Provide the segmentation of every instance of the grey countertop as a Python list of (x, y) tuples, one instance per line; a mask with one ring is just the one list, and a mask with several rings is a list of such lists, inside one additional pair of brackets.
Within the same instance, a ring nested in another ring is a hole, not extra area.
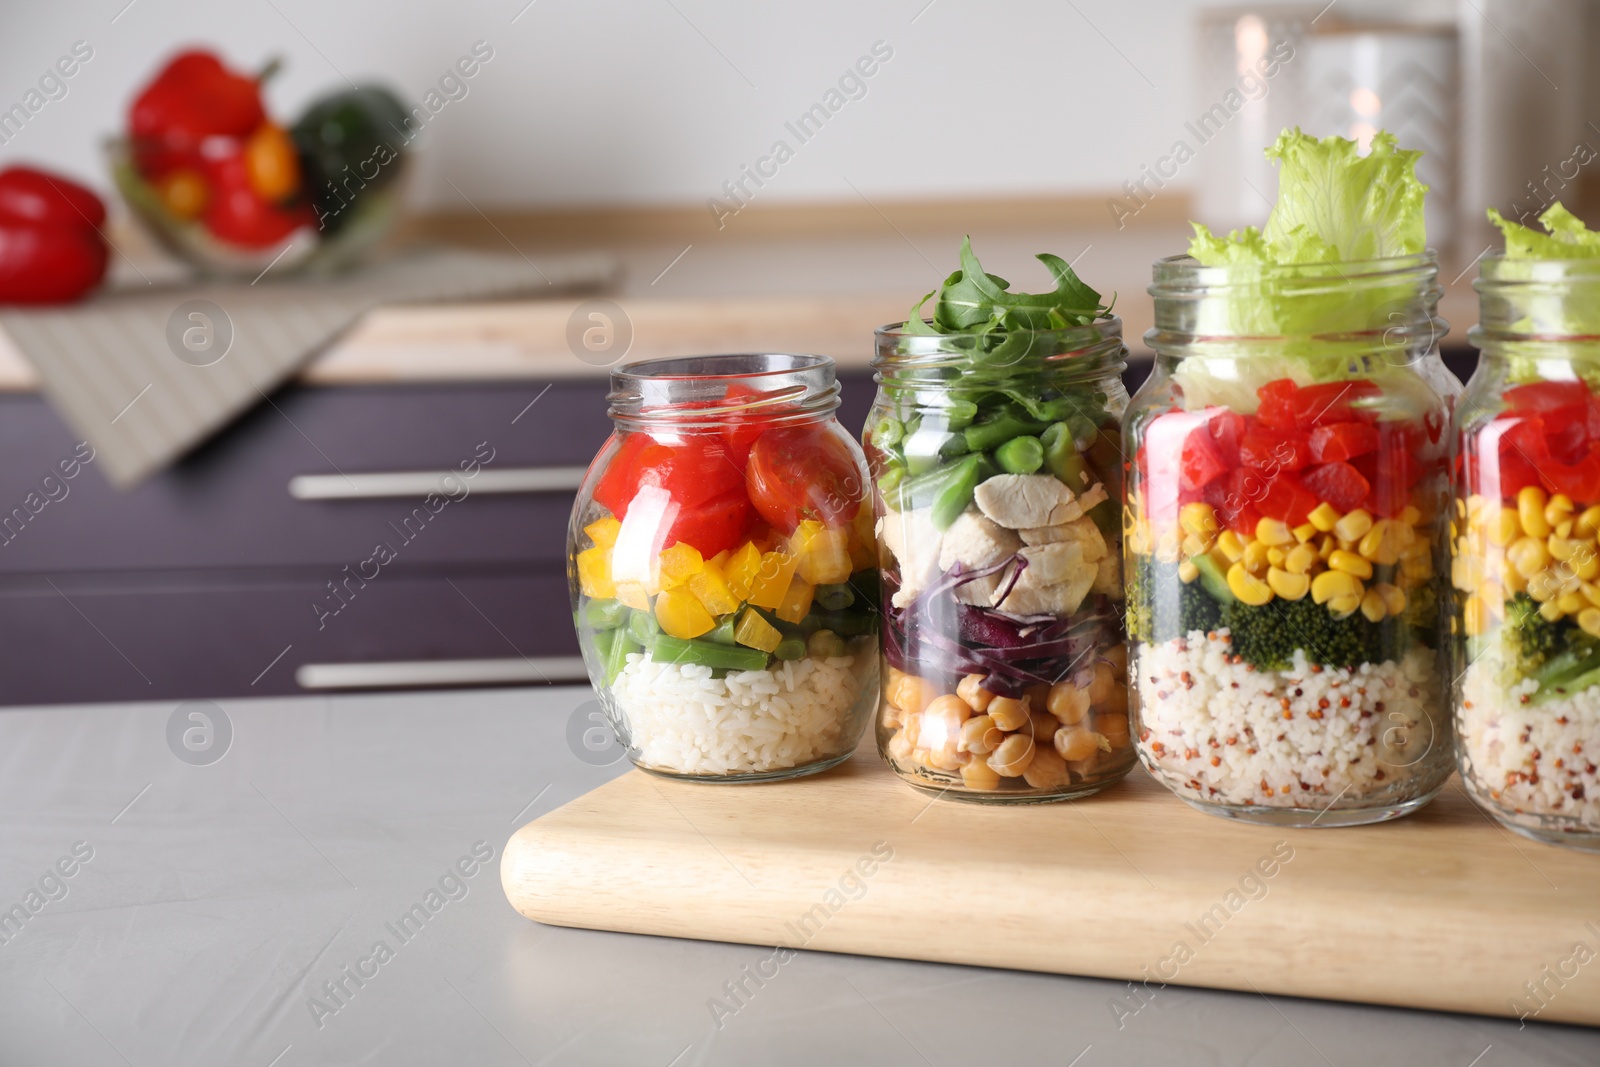
[[(1121, 1064), (1576, 1065), (1600, 1064), (1600, 1032), (1571, 1027), (1166, 987), (1138, 1011), (1124, 983), (804, 952), (737, 1002), (725, 990), (772, 949), (543, 927), (519, 917), (504, 900), (498, 880), (499, 850), (514, 829), (624, 771), (567, 739), (593, 705), (586, 687), (297, 698), (187, 705), (153, 704), (0, 710), (0, 1065), (7, 1067), (373, 1064), (417, 1065), (620, 1064), (667, 1067), (701, 1064)], [(1382, 946), (1354, 947), (1383, 966)], [(396, 926), (418, 904), (427, 920)]]

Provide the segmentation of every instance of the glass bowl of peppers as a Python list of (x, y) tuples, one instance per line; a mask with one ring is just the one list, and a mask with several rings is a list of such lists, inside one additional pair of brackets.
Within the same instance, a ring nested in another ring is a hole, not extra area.
[(275, 61), (257, 76), (229, 69), (214, 53), (192, 49), (174, 56), (136, 96), (130, 108), (127, 136), (110, 140), (106, 152), (116, 186), (136, 217), (166, 251), (208, 276), (256, 278), (265, 270), (328, 273), (356, 264), (391, 231), (400, 211), (412, 132), (404, 105), (389, 91), (375, 87), (348, 88), (317, 99), (290, 127), (279, 124), (266, 111), (260, 87), (277, 70)]

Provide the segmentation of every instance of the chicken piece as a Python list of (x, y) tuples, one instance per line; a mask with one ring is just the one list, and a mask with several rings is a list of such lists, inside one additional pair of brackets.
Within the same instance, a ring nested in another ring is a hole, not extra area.
[(1121, 600), (1125, 597), (1122, 579), (1121, 559), (1117, 554), (1107, 553), (1099, 561), (1095, 578), (1090, 592), (1106, 595), (1113, 600)]
[(1047, 527), (1027, 529), (1019, 532), (1025, 545), (1032, 546), (1044, 546), (1056, 544), (1078, 544), (1081, 548), (1084, 561), (1088, 563), (1096, 563), (1107, 555), (1108, 549), (1104, 538), (1091, 518), (1083, 517), (1067, 523)]
[(1060, 524), (1080, 516), (1083, 510), (1075, 502), (1072, 491), (1052, 475), (1028, 475), (1002, 474), (991, 477), (978, 485), (975, 492), (976, 504), (987, 517), (1001, 526), (1015, 530)]
[(898, 562), (901, 585), (892, 598), (895, 607), (905, 607), (928, 585), (939, 572), (942, 536), (931, 520), (931, 507), (902, 512), (890, 510), (877, 522), (877, 536)]
[[(966, 511), (944, 533), (938, 564), (939, 573), (945, 573), (958, 562), (969, 570), (989, 567), (1015, 555), (1022, 545), (1016, 533), (999, 526), (980, 513)], [(959, 602), (984, 607), (992, 607), (994, 595), (1009, 573), (1009, 569), (966, 582), (956, 588), (955, 597)]]
[[(1065, 527), (1077, 521), (1090, 521), (1074, 515), (1071, 519), (1052, 525), (1019, 529), (1019, 533), (1024, 543), (1031, 545), (1046, 544), (1073, 539), (1074, 534)], [(1092, 487), (1076, 497), (1075, 504), (1085, 512), (1108, 498), (1103, 485), (1097, 483)]]
[(1053, 583), (1041, 583), (1031, 577), (1032, 566), (1021, 576), (1011, 591), (998, 606), (1000, 610), (1021, 615), (1048, 614), (1066, 616), (1076, 611), (1096, 578), (1097, 570), (1093, 568), (1081, 568), (1065, 581)]

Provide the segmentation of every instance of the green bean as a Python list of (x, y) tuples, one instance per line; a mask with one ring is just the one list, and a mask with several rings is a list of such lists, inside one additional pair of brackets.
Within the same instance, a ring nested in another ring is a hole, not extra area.
[(619, 629), (612, 632), (613, 638), (605, 658), (605, 668), (606, 684), (612, 684), (626, 665), (628, 654), (642, 651), (642, 647), (627, 630)]
[(931, 520), (936, 529), (945, 530), (971, 505), (976, 487), (983, 478), (987, 464), (983, 455), (968, 455), (952, 465), (949, 480), (943, 484), (936, 494), (932, 504)]
[(634, 610), (628, 622), (628, 629), (635, 641), (648, 645), (661, 630), (659, 623), (651, 612)]
[(906, 468), (899, 464), (893, 464), (885, 467), (877, 482), (879, 491), (887, 498), (891, 497), (906, 477)]
[(946, 419), (948, 428), (953, 431), (959, 431), (971, 425), (977, 416), (978, 409), (976, 404), (968, 400), (957, 399), (952, 401), (945, 410)]
[(1080, 492), (1089, 487), (1084, 462), (1076, 448), (1070, 428), (1065, 422), (1058, 422), (1047, 428), (1041, 436), (1044, 462), (1048, 469), (1061, 481), (1076, 492)]
[(967, 427), (964, 432), (967, 447), (972, 453), (986, 451), (997, 447), (1013, 437), (1038, 434), (1047, 424), (1010, 416), (1002, 416), (990, 421)]
[(702, 639), (725, 645), (735, 645), (735, 616), (731, 613), (719, 623), (710, 631), (704, 635)]
[(883, 416), (874, 427), (871, 434), (872, 444), (880, 450), (887, 451), (902, 441), (905, 435), (905, 427), (900, 421), (890, 416)]
[(733, 670), (764, 670), (768, 664), (768, 654), (758, 649), (731, 646), (695, 639), (685, 640), (658, 633), (651, 645), (653, 659), (658, 662), (698, 665)]
[(847, 582), (837, 584), (827, 584), (816, 586), (814, 593), (814, 600), (823, 609), (833, 611), (842, 610), (850, 607), (855, 601), (855, 594)]
[(807, 644), (805, 640), (798, 637), (792, 637), (781, 640), (774, 653), (777, 659), (789, 661), (803, 659), (807, 653)]
[(596, 631), (614, 629), (627, 621), (629, 609), (618, 601), (613, 599), (586, 599), (577, 613), (578, 625)]
[(998, 447), (994, 453), (995, 463), (1005, 472), (1015, 474), (1031, 474), (1039, 470), (1044, 460), (1044, 450), (1039, 438), (1031, 436), (1018, 436), (1007, 441)]
[(807, 643), (807, 650), (810, 656), (821, 658), (832, 658), (845, 655), (847, 651), (844, 641), (833, 631), (826, 629), (820, 629), (811, 635)]
[(942, 457), (951, 458), (965, 454), (969, 452), (964, 436), (958, 432), (949, 436), (940, 447), (939, 453)]

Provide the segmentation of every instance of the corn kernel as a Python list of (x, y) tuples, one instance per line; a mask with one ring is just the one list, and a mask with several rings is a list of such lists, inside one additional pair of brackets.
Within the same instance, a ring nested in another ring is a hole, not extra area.
[(1381, 583), (1373, 587), (1379, 594), (1383, 600), (1387, 614), (1394, 616), (1398, 616), (1406, 609), (1407, 599), (1405, 592), (1393, 584), (1387, 583)]
[(1182, 506), (1179, 513), (1179, 524), (1181, 528), (1207, 542), (1217, 534), (1221, 527), (1212, 506), (1204, 502), (1191, 502)]
[(1267, 582), (1273, 593), (1286, 600), (1293, 601), (1302, 599), (1310, 589), (1310, 577), (1302, 573), (1292, 573), (1274, 566), (1268, 571)]
[(1556, 560), (1564, 562), (1572, 559), (1580, 549), (1580, 543), (1572, 540), (1562, 538), (1553, 532), (1546, 540), (1546, 547), (1551, 557)]
[(1284, 567), (1292, 573), (1301, 574), (1307, 574), (1318, 558), (1316, 551), (1310, 544), (1302, 544), (1291, 550), (1285, 557)]
[(1217, 539), (1217, 547), (1230, 562), (1236, 562), (1244, 556), (1245, 544), (1234, 530), (1224, 530)]
[(1551, 496), (1544, 509), (1544, 516), (1552, 528), (1571, 516), (1574, 509), (1574, 505), (1571, 499), (1564, 494), (1558, 493)]
[(1600, 530), (1600, 505), (1594, 505), (1584, 510), (1574, 522), (1573, 535), (1580, 538), (1593, 538)]
[(1376, 589), (1368, 589), (1360, 602), (1360, 609), (1363, 615), (1371, 622), (1375, 623), (1379, 622), (1385, 617), (1387, 610), (1383, 597)]
[(1181, 581), (1185, 583), (1191, 583), (1196, 580), (1199, 574), (1199, 567), (1191, 560), (1185, 560), (1179, 564), (1177, 572)]
[(1544, 512), (1548, 501), (1543, 489), (1537, 486), (1530, 485), (1520, 489), (1517, 499), (1520, 523), (1525, 534), (1542, 539), (1550, 534), (1550, 524), (1546, 521)]
[(1379, 519), (1358, 543), (1357, 550), (1361, 556), (1380, 565), (1392, 565), (1398, 562), (1400, 555), (1400, 527), (1389, 519)]
[(1580, 542), (1578, 548), (1569, 564), (1582, 580), (1591, 580), (1600, 575), (1600, 554), (1596, 553), (1594, 544), (1590, 542)]
[(1589, 607), (1578, 613), (1577, 622), (1580, 628), (1592, 636), (1600, 637), (1600, 608)]
[(1402, 510), (1397, 518), (1404, 524), (1410, 526), (1414, 526), (1420, 523), (1423, 518), (1422, 512), (1414, 505), (1408, 504)]
[(1549, 565), (1550, 557), (1545, 544), (1541, 539), (1531, 536), (1524, 536), (1512, 543), (1506, 550), (1506, 559), (1524, 578), (1531, 579)]
[(1183, 558), (1188, 559), (1204, 554), (1210, 547), (1210, 542), (1194, 534), (1190, 533), (1183, 536), (1180, 546)]
[(1286, 555), (1282, 548), (1275, 546), (1268, 549), (1267, 555), (1269, 566), (1280, 568), (1284, 566)]
[(1548, 600), (1540, 604), (1539, 609), (1539, 613), (1545, 620), (1553, 623), (1559, 621), (1562, 615), (1561, 609), (1557, 600)]
[(1247, 605), (1256, 606), (1264, 605), (1272, 599), (1273, 593), (1271, 587), (1259, 578), (1251, 575), (1241, 561), (1232, 565), (1227, 574), (1227, 582), (1230, 590), (1236, 598)]
[(1486, 497), (1480, 494), (1471, 494), (1466, 501), (1466, 516), (1473, 521), (1479, 520), (1491, 502)]
[(1320, 543), (1318, 551), (1319, 558), (1326, 561), (1337, 548), (1337, 542), (1335, 537), (1331, 534), (1325, 534)]
[(1526, 591), (1530, 597), (1541, 603), (1550, 601), (1559, 595), (1561, 591), (1559, 578), (1550, 570), (1542, 570), (1528, 579)]
[(1562, 520), (1554, 526), (1554, 536), (1558, 536), (1564, 539), (1568, 539), (1572, 538), (1572, 532), (1575, 524), (1573, 519), (1569, 517)]
[(616, 518), (608, 516), (597, 520), (584, 527), (583, 531), (595, 546), (605, 548), (613, 547), (622, 524)]
[(1363, 509), (1358, 508), (1343, 516), (1332, 528), (1334, 533), (1344, 542), (1357, 542), (1370, 530), (1373, 524), (1372, 516)]
[(1293, 535), (1288, 526), (1281, 520), (1264, 517), (1259, 519), (1256, 526), (1255, 535), (1257, 540), (1269, 546), (1274, 546), (1292, 543), (1294, 539)]
[(1259, 541), (1252, 541), (1246, 545), (1241, 562), (1247, 572), (1258, 575), (1263, 572), (1268, 565), (1267, 546)]
[(1337, 597), (1355, 596), (1358, 605), (1363, 584), (1354, 576), (1341, 570), (1329, 570), (1323, 572), (1311, 580), (1311, 592), (1315, 603), (1324, 604)]
[(1367, 579), (1371, 577), (1373, 572), (1373, 567), (1370, 561), (1355, 553), (1343, 550), (1337, 550), (1330, 557), (1328, 561), (1330, 567), (1337, 571), (1341, 571), (1362, 579)]
[(1575, 615), (1585, 607), (1585, 600), (1579, 593), (1563, 592), (1554, 601), (1563, 615)]
[(1327, 603), (1327, 608), (1335, 617), (1341, 619), (1349, 616), (1361, 607), (1362, 597), (1354, 595), (1335, 597)]
[(1324, 532), (1332, 531), (1340, 518), (1339, 513), (1329, 504), (1324, 501), (1309, 513), (1307, 521), (1318, 530)]
[(1315, 537), (1318, 531), (1315, 526), (1308, 522), (1294, 528), (1292, 532), (1296, 540), (1301, 543), (1309, 542)]

